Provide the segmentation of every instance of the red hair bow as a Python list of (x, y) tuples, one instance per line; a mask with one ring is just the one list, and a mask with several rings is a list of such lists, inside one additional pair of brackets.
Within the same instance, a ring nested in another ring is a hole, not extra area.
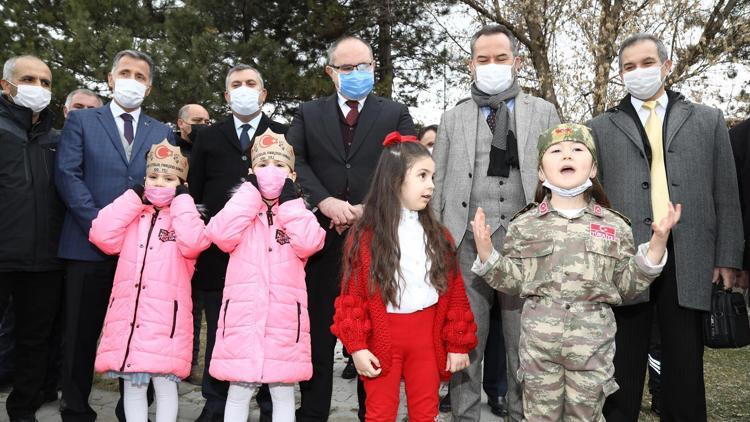
[(399, 131), (395, 131), (390, 133), (386, 136), (382, 146), (386, 147), (397, 144), (407, 142), (418, 142), (416, 136), (410, 135), (401, 135)]

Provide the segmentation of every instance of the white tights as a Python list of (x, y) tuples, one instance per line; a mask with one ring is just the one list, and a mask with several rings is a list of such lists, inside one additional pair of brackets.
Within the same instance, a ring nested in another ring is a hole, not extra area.
[[(177, 383), (164, 377), (151, 377), (154, 387), (156, 406), (156, 417), (155, 422), (176, 422), (178, 413), (178, 396)], [(147, 394), (148, 384), (137, 386), (132, 385), (129, 380), (124, 380), (124, 387), (123, 402), (125, 415), (127, 422), (146, 422), (148, 419), (148, 407)]]
[[(224, 416), (224, 422), (246, 422), (249, 414), (249, 405), (254, 391), (257, 386), (253, 387), (242, 384), (231, 383), (228, 392)], [(273, 407), (272, 422), (295, 422), (295, 407), (294, 384), (278, 384), (269, 384)]]

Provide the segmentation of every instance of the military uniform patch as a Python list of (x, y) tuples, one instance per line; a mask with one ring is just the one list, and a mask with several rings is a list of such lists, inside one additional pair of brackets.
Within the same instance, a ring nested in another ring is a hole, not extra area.
[(616, 228), (614, 227), (596, 223), (590, 223), (590, 236), (593, 237), (600, 238), (612, 241), (616, 241)]

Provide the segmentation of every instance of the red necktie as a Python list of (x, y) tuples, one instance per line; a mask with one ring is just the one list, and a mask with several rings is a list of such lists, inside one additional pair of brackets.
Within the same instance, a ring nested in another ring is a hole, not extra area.
[(350, 111), (347, 114), (345, 118), (347, 125), (352, 126), (356, 125), (358, 119), (359, 113), (358, 107), (360, 102), (353, 100), (346, 101), (346, 105), (350, 107)]

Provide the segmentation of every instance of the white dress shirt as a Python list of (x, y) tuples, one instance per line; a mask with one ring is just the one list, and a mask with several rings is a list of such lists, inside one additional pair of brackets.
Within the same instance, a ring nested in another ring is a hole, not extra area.
[(426, 242), (424, 230), (418, 218), (418, 212), (402, 208), (401, 218), (398, 229), (399, 245), (401, 255), (400, 259), (401, 279), (397, 271), (394, 276), (398, 281), (397, 298), (399, 302), (399, 307), (389, 303), (386, 312), (403, 314), (416, 312), (432, 306), (438, 302), (439, 295), (437, 290), (430, 282), (429, 276), (430, 264), (426, 251)]
[[(339, 93), (337, 93), (338, 99), (338, 104), (344, 116), (347, 116), (351, 108), (346, 104), (346, 101), (351, 101), (344, 97)], [(364, 98), (356, 101), (359, 103), (358, 108), (358, 112), (361, 112), (367, 97)]]
[(133, 118), (132, 122), (133, 128), (133, 144), (135, 139), (140, 115), (141, 111), (140, 107), (130, 112), (127, 112), (114, 101), (111, 101), (110, 106), (110, 110), (114, 118), (117, 127), (121, 142), (125, 151), (127, 159), (130, 161), (132, 150), (132, 144), (128, 143), (124, 135), (124, 121), (121, 116), (124, 112), (130, 114)]
[(259, 113), (256, 117), (252, 119), (248, 122), (242, 122), (237, 116), (233, 114), (233, 119), (238, 139), (239, 139), (242, 133), (243, 129), (241, 126), (245, 124), (249, 124), (251, 126), (248, 130), (248, 135), (251, 142), (259, 125), (259, 122), (262, 116), (262, 113)]
[[(637, 112), (641, 122), (644, 127), (648, 118), (650, 114), (650, 109), (643, 107), (644, 101), (636, 98), (631, 95), (631, 103)], [(656, 99), (657, 105), (655, 109), (657, 115), (661, 120), (663, 124), (666, 112), (666, 108), (668, 104), (668, 96), (665, 90), (662, 96)]]

